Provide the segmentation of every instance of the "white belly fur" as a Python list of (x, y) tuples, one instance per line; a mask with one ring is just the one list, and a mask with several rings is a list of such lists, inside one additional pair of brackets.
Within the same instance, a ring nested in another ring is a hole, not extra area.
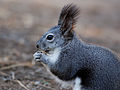
[(73, 89), (74, 90), (81, 90), (82, 86), (81, 85), (81, 79), (77, 77), (74, 82), (75, 82)]
[(56, 76), (55, 77), (52, 73), (52, 75), (56, 82), (58, 82), (61, 86), (61, 88), (70, 89), (68, 88), (73, 88), (73, 90), (81, 90), (82, 86), (81, 85), (81, 79), (79, 78), (78, 77), (73, 80), (69, 81), (65, 81), (61, 80)]

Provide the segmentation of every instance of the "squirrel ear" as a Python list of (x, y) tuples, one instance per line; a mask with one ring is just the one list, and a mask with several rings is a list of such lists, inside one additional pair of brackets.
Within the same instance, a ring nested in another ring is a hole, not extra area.
[(70, 34), (72, 34), (73, 29), (75, 26), (76, 22), (78, 18), (79, 12), (79, 7), (78, 9), (75, 5), (71, 4), (67, 4), (69, 5), (64, 6), (60, 14), (60, 16), (58, 21), (58, 25), (59, 25), (62, 32), (62, 34), (66, 36), (66, 35), (71, 36)]

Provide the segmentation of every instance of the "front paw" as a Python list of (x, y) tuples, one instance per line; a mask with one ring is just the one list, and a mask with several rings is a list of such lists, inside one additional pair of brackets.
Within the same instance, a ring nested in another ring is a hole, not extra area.
[(38, 51), (36, 52), (35, 52), (33, 56), (35, 61), (36, 62), (41, 61), (41, 58), (43, 53), (39, 51)]

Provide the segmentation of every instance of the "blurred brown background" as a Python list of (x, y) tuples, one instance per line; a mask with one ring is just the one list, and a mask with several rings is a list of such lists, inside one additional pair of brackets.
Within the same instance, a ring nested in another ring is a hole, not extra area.
[(35, 46), (35, 42), (41, 37), (41, 35), (53, 26), (57, 24), (57, 21), (62, 7), (67, 4), (72, 3), (77, 5), (81, 9), (81, 13), (77, 26), (75, 30), (80, 38), (87, 42), (101, 45), (107, 47), (111, 49), (119, 55), (120, 55), (120, 0), (0, 0), (0, 90), (26, 90), (24, 89), (33, 90), (58, 90), (59, 86), (57, 83), (55, 83), (49, 75), (41, 64), (34, 66), (32, 63), (33, 58), (33, 54), (36, 50)]

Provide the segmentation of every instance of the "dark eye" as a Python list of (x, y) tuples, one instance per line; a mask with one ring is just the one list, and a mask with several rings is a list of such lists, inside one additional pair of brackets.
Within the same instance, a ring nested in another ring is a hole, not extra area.
[(49, 40), (51, 40), (55, 37), (52, 35), (48, 35), (46, 39)]

